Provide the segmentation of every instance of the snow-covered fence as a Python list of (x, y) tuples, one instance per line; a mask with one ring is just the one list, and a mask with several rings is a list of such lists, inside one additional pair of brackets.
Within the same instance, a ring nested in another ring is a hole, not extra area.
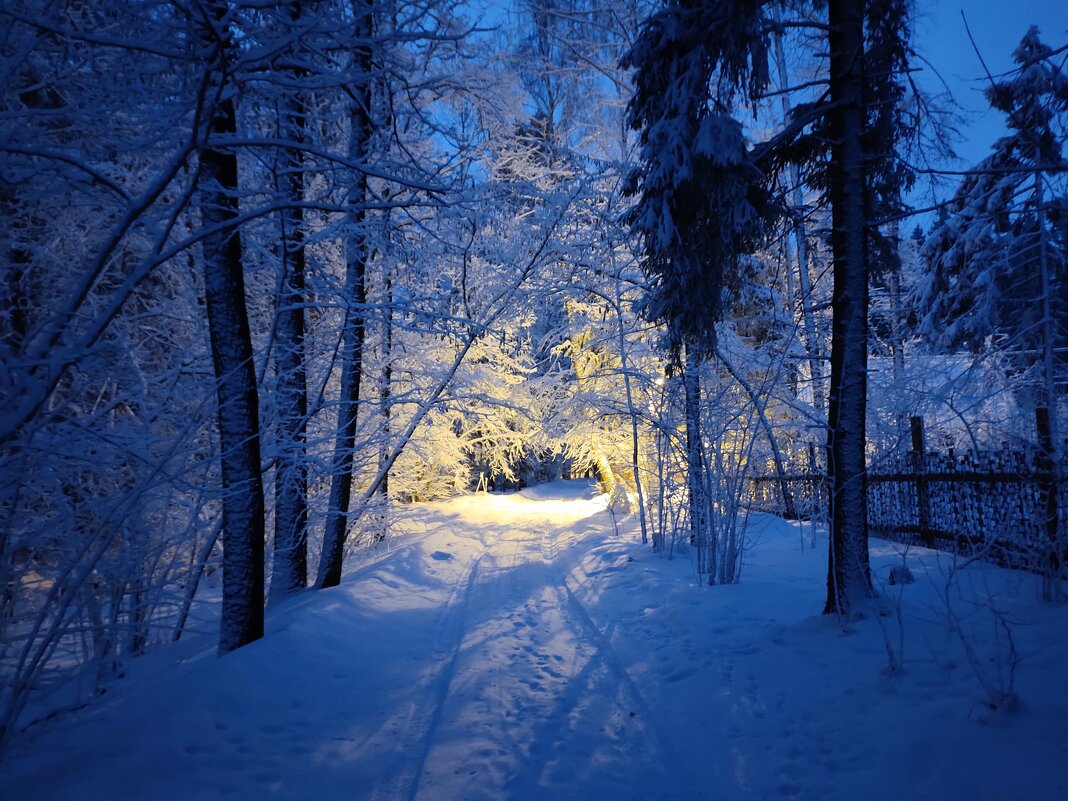
[[(1063, 459), (1055, 471), (1048, 439), (1029, 449), (928, 452), (923, 446), (922, 422), (913, 418), (913, 450), (884, 456), (869, 465), (867, 496), (869, 530), (873, 535), (969, 555), (978, 554), (997, 563), (1044, 573), (1061, 571), (1068, 556), (1068, 544), (1058, 530), (1058, 519), (1068, 507), (1068, 482), (1064, 481), (1068, 460)], [(785, 476), (765, 475), (751, 477), (749, 509), (779, 514), (784, 512), (783, 482), (793, 496), (800, 517), (817, 518), (826, 516), (826, 476), (822, 469), (788, 472)]]
[(749, 510), (767, 512), (788, 519), (820, 520), (826, 517), (829, 502), (826, 470), (820, 459), (823, 450), (811, 443), (801, 461), (794, 456), (783, 460), (784, 472), (748, 476), (749, 485), (747, 496), (743, 499)]
[[(868, 510), (870, 531), (876, 535), (968, 554), (983, 550), (990, 559), (1006, 565), (1041, 570), (1058, 566), (1048, 561), (1065, 552), (1063, 543), (1058, 549), (1050, 533), (1047, 509), (1054, 478), (1041, 452), (989, 451), (958, 453), (923, 452), (918, 465), (913, 454), (885, 461), (868, 479)], [(1059, 506), (1063, 507), (1067, 499), (1063, 482), (1059, 489)]]

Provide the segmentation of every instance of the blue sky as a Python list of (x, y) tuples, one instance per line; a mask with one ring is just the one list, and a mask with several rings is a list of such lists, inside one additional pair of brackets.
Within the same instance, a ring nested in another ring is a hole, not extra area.
[[(963, 9), (976, 44), (992, 73), (996, 75), (1012, 68), (1011, 54), (1031, 24), (1039, 25), (1043, 41), (1055, 48), (1068, 41), (1068, 0), (981, 0), (969, 2), (945, 2), (918, 0), (915, 39), (916, 48), (938, 71), (951, 90), (957, 102), (970, 112), (969, 118), (960, 128), (964, 137), (955, 148), (967, 166), (986, 156), (993, 141), (1004, 132), (1003, 115), (989, 109), (981, 93), (987, 83), (981, 63), (968, 37), (961, 14)], [(939, 87), (938, 81), (925, 66), (926, 73), (919, 79), (931, 89)]]

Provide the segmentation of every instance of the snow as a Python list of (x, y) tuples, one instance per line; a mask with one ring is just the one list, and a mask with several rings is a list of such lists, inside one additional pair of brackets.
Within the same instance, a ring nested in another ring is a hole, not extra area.
[[(1068, 701), (1068, 608), (1037, 603), (1034, 578), (987, 566), (969, 565), (949, 595), (983, 670), (1002, 665), (989, 606), (1007, 616), (1022, 659), (1015, 677), (1022, 703), (1014, 711), (991, 710), (960, 642), (948, 633), (942, 597), (950, 558), (914, 547), (905, 557), (915, 584), (884, 586), (902, 557), (895, 546), (873, 539), (870, 553), (888, 616), (869, 615), (843, 629), (835, 618), (823, 615), (826, 537), (772, 517), (752, 514), (747, 524), (751, 542), (740, 585), (701, 588), (685, 551), (669, 560), (638, 544), (633, 517), (614, 527), (605, 503), (588, 482), (559, 482), (514, 494), (466, 496), (446, 502), (406, 507), (390, 543), (347, 574), (338, 589), (303, 594), (269, 612), (267, 637), (218, 660), (213, 641), (179, 645), (134, 662), (129, 675), (85, 709), (38, 724), (18, 737), (0, 773), (3, 798), (48, 799), (561, 799), (621, 801), (664, 799), (1068, 799)], [(892, 601), (902, 598), (905, 669), (888, 674), (884, 628), (896, 649), (899, 637)]]

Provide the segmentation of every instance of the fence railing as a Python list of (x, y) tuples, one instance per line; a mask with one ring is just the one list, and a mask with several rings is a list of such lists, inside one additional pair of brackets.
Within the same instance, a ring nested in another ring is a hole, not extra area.
[[(1039, 444), (1032, 449), (955, 452), (928, 452), (924, 447), (922, 421), (913, 418), (913, 451), (884, 458), (869, 467), (867, 478), (867, 510), (871, 535), (968, 555), (977, 554), (998, 564), (1041, 572), (1059, 572), (1068, 557), (1068, 547), (1057, 519), (1068, 507), (1067, 461), (1054, 470), (1050, 442), (1042, 439), (1042, 418), (1039, 414)], [(800, 518), (826, 518), (828, 506), (827, 476), (820, 470), (751, 477), (749, 499), (750, 509), (783, 515), (792, 508)]]

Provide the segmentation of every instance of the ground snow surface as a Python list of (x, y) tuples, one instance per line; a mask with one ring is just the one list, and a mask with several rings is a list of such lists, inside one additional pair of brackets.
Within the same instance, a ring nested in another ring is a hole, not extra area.
[[(270, 614), (266, 638), (219, 660), (208, 640), (156, 652), (85, 710), (36, 725), (19, 737), (0, 773), (2, 799), (497, 799), (603, 801), (670, 799), (935, 799), (1068, 800), (1068, 609), (1035, 602), (1035, 579), (985, 566), (969, 566), (947, 595), (973, 650), (971, 658), (946, 625), (944, 590), (951, 560), (916, 548), (905, 555), (917, 583), (885, 588), (884, 611), (843, 627), (822, 614), (827, 541), (796, 525), (754, 514), (746, 526), (751, 545), (739, 585), (698, 587), (689, 554), (658, 555), (637, 543), (635, 519), (614, 520), (587, 482), (559, 482), (516, 494), (472, 496), (404, 509), (388, 547), (349, 573), (338, 589), (305, 594)], [(1021, 658), (1015, 677), (1022, 704), (1011, 713), (989, 709), (975, 668), (994, 681), (1006, 664), (1005, 634), (991, 608), (1007, 618)], [(873, 571), (879, 584), (902, 559), (896, 546), (872, 541)], [(904, 631), (904, 670), (887, 673), (887, 640), (898, 651)], [(899, 627), (892, 601), (900, 596), (903, 616)]]

